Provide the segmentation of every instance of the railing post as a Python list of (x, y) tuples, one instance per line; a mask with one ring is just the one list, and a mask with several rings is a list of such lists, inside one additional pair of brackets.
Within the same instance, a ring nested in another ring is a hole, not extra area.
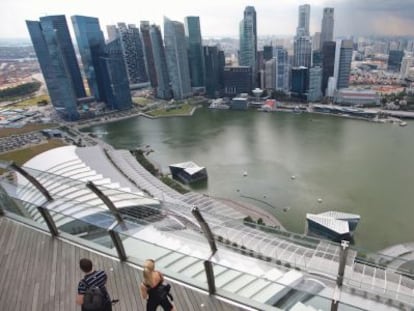
[[(217, 250), (217, 247), (211, 230), (208, 224), (204, 219), (199, 210), (195, 205), (191, 212), (196, 219), (200, 226), (210, 246), (211, 252), (212, 252), (211, 256), (213, 256)], [(208, 286), (209, 294), (215, 294), (216, 290), (215, 284), (215, 280), (212, 262), (209, 260), (204, 260), (204, 266), (206, 274)]]
[(191, 212), (198, 222), (210, 246), (211, 251), (213, 256), (217, 250), (217, 247), (215, 242), (214, 237), (210, 228), (206, 221), (204, 219), (199, 210), (196, 206), (194, 206)]
[(89, 181), (86, 184), (87, 188), (88, 188), (98, 196), (108, 208), (113, 215), (119, 223), (123, 223), (123, 219), (120, 213), (111, 200), (99, 189), (97, 187), (93, 182)]
[(205, 260), (204, 262), (204, 266), (207, 278), (208, 287), (209, 293), (210, 295), (215, 294), (216, 290), (215, 284), (215, 280), (212, 262), (208, 260)]
[(117, 223), (114, 223), (108, 230), (108, 232), (110, 236), (118, 254), (119, 259), (122, 261), (126, 261), (127, 257), (122, 241), (119, 235), (119, 233), (114, 230), (114, 227), (117, 226)]
[(42, 206), (37, 206), (36, 205), (37, 209), (45, 221), (48, 228), (53, 237), (55, 237), (59, 235), (59, 232), (53, 219), (48, 209)]
[(336, 286), (334, 290), (334, 294), (331, 305), (331, 311), (337, 311), (339, 306), (341, 291), (343, 283), (344, 276), (346, 264), (349, 242), (345, 240), (341, 240), (341, 246), (340, 250), (339, 259), (338, 273), (336, 281)]

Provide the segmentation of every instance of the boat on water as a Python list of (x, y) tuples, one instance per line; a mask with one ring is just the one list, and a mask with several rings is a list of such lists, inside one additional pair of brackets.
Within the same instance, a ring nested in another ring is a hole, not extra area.
[(407, 122), (403, 121), (402, 120), (399, 124), (399, 126), (403, 127), (407, 125)]

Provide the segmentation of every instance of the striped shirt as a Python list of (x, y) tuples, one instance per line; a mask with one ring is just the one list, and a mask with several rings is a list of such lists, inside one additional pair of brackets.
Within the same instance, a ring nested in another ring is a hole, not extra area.
[(107, 280), (107, 276), (104, 270), (98, 270), (86, 275), (85, 276), (79, 283), (78, 286), (78, 294), (83, 295), (84, 295), (88, 287), (98, 287), (104, 292), (107, 297), (108, 301), (110, 299), (105, 286)]

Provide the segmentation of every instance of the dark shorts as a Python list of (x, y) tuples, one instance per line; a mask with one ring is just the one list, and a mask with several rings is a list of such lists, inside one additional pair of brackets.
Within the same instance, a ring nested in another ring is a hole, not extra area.
[(146, 310), (149, 311), (156, 311), (157, 307), (160, 305), (163, 309), (164, 311), (168, 311), (172, 310), (173, 306), (167, 297), (166, 299), (160, 300), (162, 301), (155, 299), (149, 299), (147, 302), (147, 306)]

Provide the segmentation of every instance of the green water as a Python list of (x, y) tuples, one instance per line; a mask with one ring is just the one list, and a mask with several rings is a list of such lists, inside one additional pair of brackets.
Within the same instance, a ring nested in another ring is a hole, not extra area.
[[(168, 172), (168, 164), (191, 160), (207, 168), (209, 176), (208, 184), (197, 187), (196, 191), (252, 203), (272, 211), (288, 230), (303, 233), (306, 214), (334, 210), (360, 214), (361, 220), (355, 235), (355, 245), (371, 250), (377, 250), (395, 244), (414, 240), (414, 207), (412, 203), (414, 196), (414, 122), (409, 122), (407, 127), (389, 124), (379, 124), (328, 116), (305, 114), (221, 111), (212, 111), (204, 108), (197, 110), (193, 117), (169, 118), (151, 120), (140, 117), (88, 128), (95, 133), (106, 133), (101, 138), (118, 148), (130, 149), (149, 144), (154, 151), (149, 158), (164, 171)], [(273, 208), (264, 203), (244, 198), (239, 195), (252, 197), (269, 203)], [(318, 203), (318, 198), (323, 199), (322, 203)], [(249, 176), (243, 177), (245, 170)]]

